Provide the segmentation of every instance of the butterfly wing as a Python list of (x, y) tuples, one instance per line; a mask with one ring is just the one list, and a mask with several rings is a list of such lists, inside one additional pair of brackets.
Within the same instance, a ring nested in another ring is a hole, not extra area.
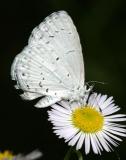
[[(16, 56), (11, 69), (11, 73), (12, 79), (17, 81), (16, 89), (21, 89), (25, 92), (21, 96), (25, 99), (29, 100), (34, 99), (38, 97), (45, 96), (44, 98), (48, 99), (49, 104), (44, 105), (47, 106), (58, 101), (62, 99), (69, 99), (70, 95), (72, 94), (73, 88), (77, 87), (84, 84), (84, 68), (82, 52), (81, 46), (78, 34), (76, 29), (69, 15), (64, 11), (60, 11), (54, 13), (49, 16), (38, 26), (33, 30), (28, 42), (28, 45), (24, 48), (22, 52)], [(42, 106), (42, 102), (40, 106), (38, 107)]]

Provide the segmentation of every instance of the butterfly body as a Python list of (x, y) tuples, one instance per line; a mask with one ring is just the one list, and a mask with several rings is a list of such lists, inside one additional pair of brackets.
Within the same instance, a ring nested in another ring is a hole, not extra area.
[(39, 107), (46, 107), (51, 105), (63, 99), (71, 101), (78, 101), (87, 95), (88, 91), (85, 86), (84, 69), (84, 64), (81, 46), (78, 34), (75, 26), (74, 25), (72, 20), (68, 14), (64, 11), (58, 11), (60, 12), (55, 12), (49, 16), (45, 18), (45, 20), (33, 30), (30, 37), (28, 41), (28, 45), (15, 57), (13, 64), (11, 68), (11, 74), (12, 80), (17, 80), (16, 89), (21, 89), (25, 92), (20, 96), (24, 99), (29, 100), (35, 99), (39, 97), (43, 98), (34, 106)]

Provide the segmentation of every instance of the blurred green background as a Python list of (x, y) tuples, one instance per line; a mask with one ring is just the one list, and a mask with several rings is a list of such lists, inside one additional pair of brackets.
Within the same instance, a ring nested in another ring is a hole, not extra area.
[[(42, 150), (44, 155), (43, 159), (48, 160), (53, 159), (58, 160), (62, 160), (69, 147), (64, 142), (64, 140), (59, 140), (52, 132), (51, 126), (49, 122), (47, 122), (47, 116), (46, 109), (37, 109), (32, 106), (37, 101), (30, 102), (22, 101), (18, 92), (14, 89), (13, 84), (10, 78), (10, 68), (15, 55), (19, 53), (27, 43), (28, 38), (33, 28), (37, 25), (47, 16), (54, 11), (65, 10), (70, 14), (77, 28), (80, 37), (84, 55), (86, 80), (87, 82), (92, 80), (107, 83), (105, 84), (95, 84), (95, 91), (114, 96), (117, 104), (122, 108), (120, 111), (126, 113), (126, 89), (125, 85), (126, 79), (126, 36), (126, 0), (49, 0), (13, 1), (1, 0), (0, 5), (0, 26), (1, 28), (0, 33), (1, 47), (0, 56), (1, 54), (0, 63), (0, 94), (1, 92), (0, 101), (0, 120), (1, 124), (0, 129), (0, 150), (10, 149), (16, 153), (22, 152), (26, 153), (36, 148)], [(125, 160), (126, 155), (125, 151), (126, 145), (126, 139), (125, 139), (117, 149), (116, 147), (116, 152), (109, 153), (103, 152), (103, 156), (97, 156), (92, 153), (84, 158), (86, 160), (93, 160), (97, 159), (104, 160), (108, 159), (119, 160), (118, 154), (121, 160)]]

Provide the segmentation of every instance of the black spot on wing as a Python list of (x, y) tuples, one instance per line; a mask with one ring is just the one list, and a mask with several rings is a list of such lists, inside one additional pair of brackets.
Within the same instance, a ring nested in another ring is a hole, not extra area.
[(25, 73), (22, 73), (22, 76), (25, 76)]
[(47, 88), (46, 91), (47, 92), (50, 90)]
[(42, 37), (44, 36), (40, 36), (40, 39), (44, 38)]
[(49, 44), (50, 42), (51, 41), (47, 41), (46, 44)]
[(71, 75), (68, 73), (67, 76), (68, 77)]
[(63, 83), (62, 82), (60, 79), (59, 83)]
[(27, 88), (30, 89), (30, 87), (31, 86), (27, 85)]
[(51, 35), (48, 37), (53, 38), (55, 37)]
[(59, 31), (57, 30), (54, 31), (57, 33), (59, 33)]
[(56, 60), (57, 62), (59, 59), (59, 57), (57, 57)]
[(42, 88), (43, 87), (41, 82), (39, 82), (39, 86)]

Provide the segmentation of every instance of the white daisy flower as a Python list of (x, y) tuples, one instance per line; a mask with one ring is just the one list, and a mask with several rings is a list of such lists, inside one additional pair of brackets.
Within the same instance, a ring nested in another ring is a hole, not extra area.
[(108, 152), (112, 150), (112, 149), (111, 145), (116, 146), (114, 147), (118, 146), (118, 142), (116, 141), (122, 141), (120, 137), (120, 136), (125, 137), (126, 135), (126, 129), (124, 129), (125, 125), (122, 125), (116, 122), (126, 121), (126, 115), (122, 114), (113, 114), (116, 112), (121, 109), (112, 102), (114, 102), (113, 97), (111, 97), (107, 98), (107, 95), (103, 95), (95, 93), (94, 93), (90, 95), (90, 96), (87, 103), (83, 105), (78, 104), (77, 102), (73, 102), (72, 104), (67, 101), (62, 101), (58, 104), (56, 104), (52, 105), (52, 107), (51, 111), (48, 111), (49, 116), (49, 120), (54, 125), (53, 129), (55, 134), (59, 136), (59, 138), (64, 138), (66, 143), (67, 141), (69, 146), (76, 146), (77, 150), (82, 148), (83, 144), (85, 147), (85, 153), (88, 154), (92, 148), (93, 152), (96, 154), (101, 154), (101, 151), (105, 150)]
[(34, 160), (40, 158), (42, 156), (42, 152), (38, 151), (40, 150), (35, 150), (30, 153), (26, 155), (24, 155), (21, 153), (20, 153), (16, 155), (14, 155), (11, 151), (7, 150), (3, 151), (5, 152), (0, 152), (0, 160)]

